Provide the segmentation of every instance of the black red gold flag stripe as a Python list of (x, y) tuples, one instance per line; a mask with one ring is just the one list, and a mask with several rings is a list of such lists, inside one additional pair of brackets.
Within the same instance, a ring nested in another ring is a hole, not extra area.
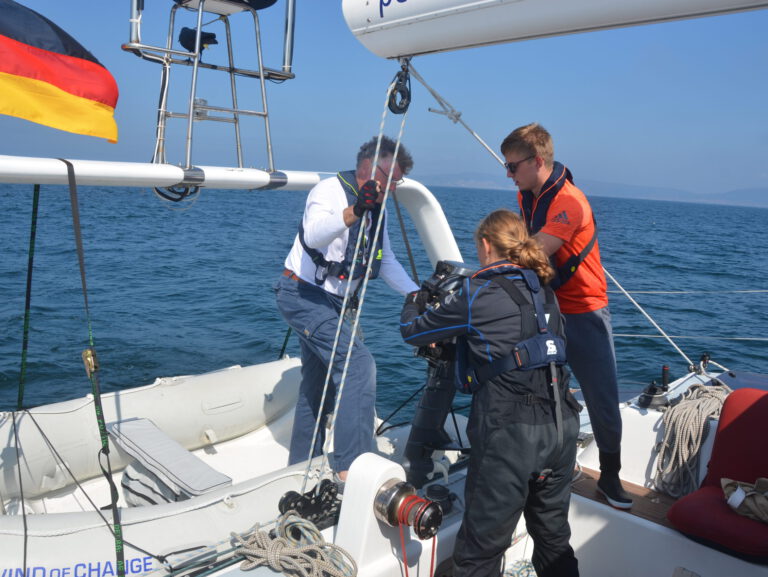
[(18, 117), (65, 131), (104, 138), (113, 142), (117, 142), (117, 126), (113, 116), (118, 97), (118, 87), (110, 72), (89, 52), (67, 33), (45, 17), (12, 0), (0, 0), (0, 113)]

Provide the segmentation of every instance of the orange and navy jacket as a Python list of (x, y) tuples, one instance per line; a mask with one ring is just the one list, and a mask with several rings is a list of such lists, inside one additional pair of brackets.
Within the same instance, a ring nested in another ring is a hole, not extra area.
[[(554, 162), (552, 174), (543, 186), (541, 194), (536, 198), (531, 191), (518, 191), (518, 201), (522, 216), (531, 235), (540, 231), (563, 240), (563, 244), (554, 255), (555, 266), (562, 266), (569, 257), (580, 254), (595, 234), (595, 223), (590, 205), (583, 192), (574, 185), (570, 171), (559, 162)], [(556, 290), (561, 312), (568, 314), (577, 314), (597, 310), (608, 305), (607, 286), (601, 262), (598, 241), (594, 245), (571, 278)]]

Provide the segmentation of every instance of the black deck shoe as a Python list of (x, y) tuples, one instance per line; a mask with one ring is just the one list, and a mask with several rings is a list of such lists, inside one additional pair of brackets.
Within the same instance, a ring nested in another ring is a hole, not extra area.
[(620, 509), (630, 509), (634, 502), (627, 492), (624, 491), (617, 473), (609, 473), (603, 472), (600, 477), (597, 483), (597, 489), (606, 499), (611, 506)]

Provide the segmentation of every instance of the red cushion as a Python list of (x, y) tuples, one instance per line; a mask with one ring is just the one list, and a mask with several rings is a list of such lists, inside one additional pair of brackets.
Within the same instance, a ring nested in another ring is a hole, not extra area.
[(680, 499), (669, 510), (667, 516), (671, 523), (680, 531), (692, 537), (715, 543), (735, 553), (768, 560), (768, 525), (735, 513), (726, 503), (723, 491), (720, 486), (706, 486)]
[(768, 477), (768, 451), (763, 443), (768, 433), (768, 391), (751, 388), (743, 388), (733, 392), (727, 397), (722, 410), (708, 468), (708, 473), (702, 484), (720, 487), (720, 479), (724, 477), (753, 484), (758, 477)]
[(720, 483), (721, 477), (752, 483), (759, 477), (768, 477), (768, 452), (764, 445), (768, 430), (768, 391), (744, 387), (733, 392), (726, 398), (719, 422), (706, 477), (698, 490), (680, 499), (670, 508), (667, 517), (676, 528), (686, 534), (737, 554), (768, 561), (768, 524), (739, 515), (728, 506)]

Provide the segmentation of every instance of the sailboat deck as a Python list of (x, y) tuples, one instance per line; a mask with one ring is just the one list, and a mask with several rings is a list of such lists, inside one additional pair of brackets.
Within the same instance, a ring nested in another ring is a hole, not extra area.
[[(632, 496), (634, 502), (632, 508), (627, 513), (670, 528), (674, 528), (666, 517), (667, 512), (676, 499), (670, 496), (639, 485), (622, 480), (622, 484), (626, 492)], [(606, 503), (605, 498), (597, 491), (597, 482), (600, 472), (583, 467), (581, 476), (572, 486), (573, 492), (583, 497), (596, 501)]]

